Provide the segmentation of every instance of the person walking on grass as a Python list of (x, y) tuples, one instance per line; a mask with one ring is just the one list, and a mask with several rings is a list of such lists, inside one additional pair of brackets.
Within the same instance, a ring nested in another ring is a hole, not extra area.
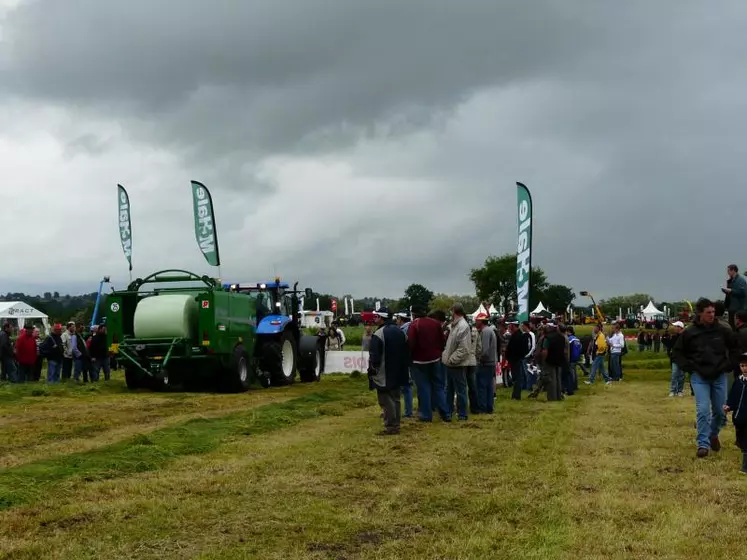
[(412, 314), (415, 318), (410, 324), (407, 340), (412, 360), (411, 373), (417, 389), (419, 418), (421, 422), (432, 422), (434, 409), (438, 411), (442, 420), (446, 421), (449, 415), (446, 405), (445, 372), (441, 363), (441, 357), (445, 343), (441, 322), (434, 317), (426, 316), (423, 308), (419, 306), (413, 306)]
[(606, 370), (605, 359), (608, 350), (608, 346), (605, 335), (602, 331), (601, 325), (595, 325), (593, 329), (592, 354), (593, 358), (589, 380), (583, 382), (587, 385), (593, 385), (596, 377), (596, 373), (600, 370), (606, 386), (611, 384), (611, 380)]
[(685, 373), (679, 365), (673, 361), (672, 354), (672, 348), (673, 346), (681, 335), (685, 327), (681, 321), (677, 321), (672, 324), (675, 330), (675, 331), (671, 338), (671, 342), (667, 352), (669, 356), (671, 369), (671, 379), (669, 397), (679, 396), (680, 397), (684, 397), (684, 387)]
[(47, 383), (59, 383), (60, 379), (64, 354), (64, 344), (62, 340), (62, 333), (63, 329), (61, 324), (57, 323), (54, 326), (52, 331), (40, 345), (39, 350), (40, 355), (47, 359)]
[(740, 375), (736, 380), (730, 389), (726, 404), (722, 407), (725, 414), (731, 412), (736, 434), (736, 444), (742, 452), (742, 463), (740, 473), (747, 474), (747, 399), (744, 398), (747, 396), (747, 353), (743, 353), (739, 358), (739, 363)]
[(738, 357), (738, 348), (733, 331), (726, 325), (717, 320), (714, 302), (702, 297), (696, 304), (696, 317), (692, 325), (685, 329), (679, 337), (673, 348), (673, 360), (680, 368), (691, 373), (691, 381), (696, 403), (697, 457), (702, 458), (707, 456), (710, 450), (717, 452), (721, 449), (719, 434), (721, 428), (725, 421), (725, 414), (723, 408), (727, 398), (727, 373), (731, 371)]
[(378, 402), (383, 411), (384, 430), (380, 435), (395, 435), (400, 433), (401, 415), (400, 391), (402, 386), (408, 381), (409, 355), (405, 334), (392, 321), (388, 308), (382, 306), (375, 314), (375, 321), (378, 328), (372, 337), (369, 355), (369, 364), (368, 373), (370, 384), (377, 392)]
[(478, 316), (476, 321), (479, 334), (481, 341), (481, 352), (478, 357), (478, 362), (476, 374), (477, 408), (477, 412), (483, 414), (493, 414), (494, 396), (494, 384), (496, 368), (496, 364), (498, 359), (498, 344), (497, 337), (494, 330), (489, 326), (489, 317), (483, 314)]
[(467, 420), (468, 416), (467, 409), (467, 390), (466, 371), (472, 352), (472, 340), (471, 329), (464, 316), (465, 312), (461, 303), (457, 302), (452, 307), (452, 320), (451, 327), (442, 356), (442, 360), (447, 370), (447, 376), (449, 389), (447, 389), (447, 408), (449, 412), (449, 419), (453, 416), (454, 402), (454, 393), (456, 393), (458, 420)]
[(622, 377), (621, 366), (622, 353), (625, 345), (625, 341), (624, 336), (621, 331), (621, 327), (619, 323), (614, 324), (614, 332), (609, 338), (610, 362), (610, 376), (613, 381), (621, 381)]

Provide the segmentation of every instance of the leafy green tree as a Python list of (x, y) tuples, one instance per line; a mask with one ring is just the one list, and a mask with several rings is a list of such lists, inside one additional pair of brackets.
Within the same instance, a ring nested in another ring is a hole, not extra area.
[[(515, 302), (517, 297), (516, 282), (516, 265), (517, 257), (515, 252), (498, 257), (492, 256), (488, 257), (481, 268), (472, 269), (469, 276), (475, 287), (478, 297), (482, 300), (487, 300), (496, 303), (500, 302), (506, 310), (511, 309), (511, 302)], [(540, 300), (542, 293), (549, 287), (546, 275), (542, 269), (532, 266), (531, 273), (529, 303), (530, 310), (536, 306)]]
[(568, 307), (575, 298), (576, 296), (571, 287), (555, 284), (550, 284), (542, 293), (542, 299), (543, 303), (548, 310), (554, 313), (565, 313)]
[(628, 295), (611, 297), (597, 302), (605, 315), (616, 316), (621, 308), (623, 315), (627, 314), (629, 307), (632, 313), (639, 313), (641, 306), (647, 306), (649, 301), (653, 301), (653, 297), (648, 294), (642, 293)]
[(429, 311), (441, 310), (448, 313), (455, 302), (460, 302), (468, 313), (471, 313), (478, 309), (480, 304), (480, 300), (477, 296), (459, 295), (451, 295), (439, 293), (432, 298), (428, 307)]
[(408, 309), (412, 306), (419, 306), (425, 309), (427, 309), (430, 302), (434, 296), (433, 292), (429, 290), (424, 286), (420, 284), (411, 284), (405, 291), (404, 297), (398, 302), (400, 310)]

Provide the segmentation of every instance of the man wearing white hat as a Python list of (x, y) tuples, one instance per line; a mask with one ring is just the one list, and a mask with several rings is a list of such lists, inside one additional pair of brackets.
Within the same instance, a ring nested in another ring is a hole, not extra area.
[[(677, 396), (682, 397), (684, 396), (684, 385), (685, 373), (678, 364), (672, 361), (671, 351), (670, 350), (671, 379), (669, 397)], [(670, 348), (672, 348), (683, 331), (685, 327), (681, 321), (677, 321), (672, 324), (676, 332), (671, 336)]]

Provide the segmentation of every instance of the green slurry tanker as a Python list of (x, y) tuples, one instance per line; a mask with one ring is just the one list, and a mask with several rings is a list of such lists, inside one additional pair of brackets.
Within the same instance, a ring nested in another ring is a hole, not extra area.
[(110, 346), (124, 370), (128, 389), (145, 388), (163, 390), (169, 386), (178, 385), (187, 388), (211, 384), (226, 392), (245, 392), (256, 378), (264, 387), (293, 383), (297, 370), (303, 382), (318, 381), (320, 377), (319, 365), (321, 361), (316, 337), (303, 335), (298, 323), (298, 291), (276, 281), (273, 295), (284, 302), (271, 309), (267, 302), (272, 301), (265, 284), (258, 285), (256, 290), (237, 290), (212, 278), (181, 270), (164, 270), (134, 281), (125, 290), (112, 292), (107, 298), (106, 322)]

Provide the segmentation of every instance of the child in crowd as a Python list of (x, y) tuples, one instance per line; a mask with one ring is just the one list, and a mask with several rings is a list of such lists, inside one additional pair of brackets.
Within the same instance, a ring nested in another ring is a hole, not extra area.
[(736, 444), (742, 451), (742, 461), (741, 474), (747, 474), (747, 398), (747, 359), (747, 353), (740, 355), (740, 361), (739, 365), (741, 374), (733, 384), (729, 393), (727, 401), (723, 408), (726, 413), (732, 412), (732, 420), (735, 427), (736, 435)]

